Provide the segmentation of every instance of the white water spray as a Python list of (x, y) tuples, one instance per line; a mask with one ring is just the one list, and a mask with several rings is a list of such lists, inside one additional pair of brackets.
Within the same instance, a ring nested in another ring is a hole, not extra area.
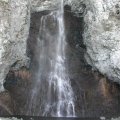
[[(61, 0), (59, 5), (60, 5), (58, 10), (56, 11), (51, 12), (50, 14), (46, 15), (41, 18), (41, 23), (38, 40), (38, 47), (37, 45), (40, 54), (39, 61), (39, 69), (36, 75), (36, 82), (32, 91), (32, 94), (30, 102), (29, 114), (36, 115), (48, 116), (59, 117), (74, 117), (75, 115), (74, 95), (73, 92), (70, 82), (65, 63), (66, 59), (65, 51), (66, 45), (65, 36), (64, 17), (64, 5), (63, 0)], [(55, 29), (57, 30), (53, 30), (53, 28)]]

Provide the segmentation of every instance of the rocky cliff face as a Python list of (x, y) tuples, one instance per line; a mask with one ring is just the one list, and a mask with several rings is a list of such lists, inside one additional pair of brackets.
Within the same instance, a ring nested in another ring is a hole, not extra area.
[[(84, 45), (85, 43), (87, 49), (85, 57), (87, 62), (95, 69), (97, 69), (102, 73), (106, 75), (113, 80), (117, 82), (120, 82), (120, 49), (119, 51), (120, 43), (119, 33), (120, 29), (120, 4), (119, 0), (105, 0), (107, 1), (101, 0), (65, 0), (65, 4), (70, 5), (72, 10), (77, 16), (84, 15), (85, 26), (84, 33)], [(26, 43), (29, 32), (30, 14), (30, 12), (40, 11), (47, 10), (51, 10), (56, 9), (56, 7), (59, 3), (59, 1), (55, 0), (1, 0), (0, 3), (0, 69), (0, 90), (4, 89), (3, 88), (2, 85), (5, 77), (8, 72), (10, 67), (13, 66), (18, 69), (21, 66), (26, 66), (28, 62), (28, 59), (26, 55)]]
[(1, 0), (0, 3), (0, 90), (3, 90), (2, 84), (5, 77), (8, 72), (10, 67), (15, 63), (17, 64), (16, 68), (21, 66), (26, 65), (27, 61), (26, 50), (26, 42), (29, 30), (29, 20), (30, 14), (29, 9), (28, 2), (23, 0), (10, 0), (12, 1), (6, 0)]
[(93, 68), (98, 70), (103, 74), (104, 74), (113, 80), (120, 83), (120, 35), (120, 1), (118, 0), (105, 0), (107, 1), (101, 0), (90, 0), (88, 6), (87, 4), (88, 9), (87, 13), (84, 18), (84, 20), (86, 24), (84, 34), (84, 42), (86, 46), (87, 50), (85, 57), (87, 61)]
[[(81, 14), (84, 15), (84, 19), (85, 25), (83, 37), (84, 37), (84, 43), (86, 46), (87, 50), (85, 56), (87, 63), (89, 64), (95, 69), (99, 70), (100, 72), (116, 82), (120, 83), (120, 49), (119, 51), (120, 45), (120, 40), (119, 36), (120, 32), (120, 1), (118, 0), (105, 0), (107, 1), (101, 0), (75, 0), (77, 1), (72, 0), (68, 0), (64, 3), (71, 6), (72, 10), (75, 14), (76, 15), (80, 16)], [(32, 5), (33, 11), (38, 11), (44, 9), (53, 9), (53, 6), (57, 6), (55, 5), (58, 3), (53, 0), (48, 0), (40, 2), (37, 0), (35, 1), (31, 3), (33, 3)]]
[[(18, 0), (1, 0), (0, 3), (0, 91), (3, 90), (3, 82), (10, 68), (13, 67), (17, 69), (22, 66), (30, 65), (28, 63), (29, 60), (26, 54), (26, 47), (27, 39), (29, 32), (30, 16), (30, 12), (40, 11), (47, 10), (52, 10), (57, 8), (55, 7), (59, 4), (59, 0)], [(73, 3), (70, 1), (66, 1), (70, 4)], [(76, 8), (75, 6), (74, 9)]]

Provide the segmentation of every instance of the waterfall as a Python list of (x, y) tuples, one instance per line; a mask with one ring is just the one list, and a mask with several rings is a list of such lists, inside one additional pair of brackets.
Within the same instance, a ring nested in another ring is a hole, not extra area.
[(65, 61), (66, 63), (66, 57), (65, 53), (66, 45), (65, 37), (64, 16), (64, 5), (63, 0), (58, 0), (60, 1), (59, 8), (58, 10), (54, 11), (47, 15), (42, 16), (40, 23), (41, 22), (38, 38), (37, 49), (39, 54), (38, 59), (38, 63), (39, 63), (38, 67), (38, 71), (36, 74), (35, 82), (31, 93), (31, 97), (29, 101), (29, 109), (28, 114), (31, 115), (49, 116), (56, 117), (74, 117), (75, 115), (74, 95), (69, 78), (68, 71), (67, 72)]

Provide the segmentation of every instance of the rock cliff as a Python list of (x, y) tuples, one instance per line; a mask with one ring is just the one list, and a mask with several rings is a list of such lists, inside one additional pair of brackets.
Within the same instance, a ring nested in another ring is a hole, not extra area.
[[(47, 10), (51, 10), (56, 9), (56, 7), (59, 3), (59, 1), (53, 0), (16, 0), (1, 0), (0, 3), (0, 91), (4, 90), (3, 87), (3, 82), (6, 76), (6, 75), (11, 67), (15, 67), (17, 69), (22, 66), (28, 66), (29, 64), (29, 60), (26, 54), (27, 38), (28, 38), (30, 21), (30, 13), (33, 12)], [(71, 4), (70, 0), (69, 2), (68, 0), (69, 4)]]
[(86, 46), (87, 49), (85, 57), (87, 61), (93, 68), (98, 70), (103, 74), (109, 77), (109, 79), (113, 80), (120, 83), (120, 36), (119, 38), (120, 32), (120, 1), (118, 0), (105, 0), (107, 1), (101, 0), (90, 0), (88, 6), (87, 4), (88, 10), (87, 8), (87, 13), (84, 18), (85, 25), (84, 32), (84, 42)]
[(5, 77), (8, 72), (10, 67), (16, 63), (17, 64), (16, 68), (27, 64), (28, 59), (26, 55), (26, 42), (29, 31), (29, 24), (30, 12), (29, 8), (30, 8), (27, 1), (23, 0), (10, 0), (12, 1), (6, 0), (1, 0), (0, 3), (0, 90), (3, 90), (2, 84)]
[[(103, 74), (104, 74), (110, 78), (110, 79), (120, 83), (120, 40), (119, 36), (120, 32), (120, 1), (118, 0), (83, 0), (65, 0), (65, 4), (71, 6), (72, 12), (73, 12), (79, 17), (81, 16), (79, 15), (84, 15), (84, 22), (85, 22), (83, 38), (84, 38), (84, 45), (85, 43), (87, 49), (86, 52), (85, 56), (87, 63), (91, 65), (93, 68), (98, 70)], [(52, 10), (58, 8), (56, 7), (59, 3), (59, 1), (55, 0), (2, 0), (0, 2), (0, 90), (3, 90), (3, 87), (2, 87), (4, 79), (5, 79), (6, 75), (11, 67), (19, 68), (20, 66), (24, 66), (29, 65), (29, 60), (26, 54), (26, 43), (29, 32), (30, 17), (30, 13), (33, 12), (47, 10)]]

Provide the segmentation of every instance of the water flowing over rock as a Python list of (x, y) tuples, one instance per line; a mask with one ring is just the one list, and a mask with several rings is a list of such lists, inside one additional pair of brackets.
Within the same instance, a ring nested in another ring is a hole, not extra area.
[[(30, 14), (47, 11), (47, 15), (43, 16), (41, 19), (41, 24), (38, 42), (37, 46), (32, 45), (38, 48), (36, 52), (39, 57), (38, 62), (34, 64), (37, 65), (38, 64), (36, 71), (36, 76), (33, 80), (34, 86), (32, 86), (32, 96), (30, 96), (29, 102), (27, 108), (28, 115), (60, 116), (75, 116), (76, 111), (76, 115), (81, 117), (88, 116), (101, 115), (102, 111), (104, 114), (108, 113), (112, 115), (119, 111), (119, 98), (115, 98), (117, 89), (109, 87), (105, 79), (99, 80), (100, 85), (96, 85), (96, 80), (91, 72), (90, 66), (88, 65), (90, 71), (82, 77), (77, 71), (82, 71), (82, 66), (87, 66), (86, 64), (80, 66), (79, 60), (85, 63), (83, 55), (86, 51), (85, 56), (87, 63), (90, 64), (93, 68), (98, 70), (113, 80), (119, 82), (120, 78), (119, 65), (119, 29), (120, 25), (119, 20), (120, 19), (119, 12), (119, 0), (75, 0), (64, 0), (64, 6), (62, 3), (62, 7), (65, 6), (67, 12), (72, 15), (70, 22), (72, 24), (76, 23), (78, 25), (72, 18), (77, 16), (77, 20), (79, 18), (79, 25), (84, 25), (84, 29), (83, 40), (81, 35), (79, 35), (83, 33), (83, 28), (79, 26), (78, 27), (77, 33), (74, 27), (69, 26), (69, 21), (67, 28), (70, 33), (69, 34), (68, 40), (71, 44), (68, 47), (67, 55), (70, 64), (66, 67), (67, 61), (66, 63), (65, 46), (67, 44), (64, 40), (64, 31), (62, 12), (63, 14), (63, 7), (61, 12), (57, 11), (59, 4), (60, 0), (1, 0), (0, 3), (0, 64), (1, 71), (0, 72), (1, 90), (3, 90), (2, 84), (5, 77), (11, 67), (15, 69), (13, 76), (16, 75), (15, 78), (18, 76), (22, 78), (22, 79), (13, 79), (13, 77), (9, 78), (6, 82), (6, 86), (13, 88), (10, 95), (15, 94), (13, 98), (16, 102), (16, 107), (20, 110), (13, 112), (21, 115), (25, 114), (24, 109), (26, 100), (21, 99), (28, 96), (26, 89), (29, 85), (24, 80), (31, 78), (31, 74), (29, 74), (29, 70), (27, 71), (19, 71), (20, 66), (29, 66), (28, 58), (26, 55), (26, 43), (29, 32)], [(19, 84), (10, 87), (11, 81)], [(70, 69), (69, 74), (69, 78), (67, 72), (67, 67)], [(75, 35), (75, 36), (70, 37), (73, 30)], [(84, 44), (75, 44), (78, 42), (84, 42)], [(78, 95), (74, 96), (73, 90)], [(113, 108), (113, 111), (110, 113), (111, 110), (108, 108)], [(83, 58), (81, 59), (77, 56), (82, 56)], [(106, 101), (111, 103), (106, 105)], [(51, 29), (55, 27), (55, 30)], [(75, 48), (73, 51), (73, 45)], [(89, 81), (93, 79), (93, 82)], [(72, 82), (72, 88), (70, 82)], [(26, 83), (24, 85), (20, 83)], [(112, 100), (107, 98), (113, 98)], [(75, 107), (75, 112), (74, 111), (74, 105)], [(79, 69), (75, 71), (74, 69)], [(102, 93), (101, 100), (100, 97)], [(82, 52), (79, 50), (82, 49)], [(53, 93), (53, 96), (50, 94)], [(47, 40), (49, 37), (49, 41)], [(80, 41), (78, 40), (80, 37)], [(7, 89), (8, 91), (11, 89)], [(74, 57), (76, 56), (79, 58)], [(23, 77), (24, 79), (22, 82)]]
[[(120, 16), (120, 1), (118, 0), (105, 0), (107, 1), (101, 0), (96, 1), (94, 0), (66, 0), (64, 1), (66, 5), (70, 5), (72, 10), (75, 14), (79, 16), (81, 12), (82, 13), (85, 12), (84, 17), (85, 26), (84, 31), (84, 45), (85, 43), (87, 49), (85, 57), (87, 62), (95, 69), (99, 70), (101, 73), (106, 75), (111, 79), (117, 82), (120, 82), (120, 63), (119, 65), (120, 57), (120, 53), (119, 49), (120, 45), (119, 33), (120, 29), (120, 20), (119, 22)], [(29, 32), (29, 28), (30, 12), (33, 12), (47, 10), (51, 10), (55, 9), (58, 4), (57, 0), (16, 0), (1, 0), (0, 3), (0, 69), (1, 67), (0, 76), (0, 90), (3, 90), (3, 81), (11, 66), (15, 63), (17, 63), (16, 69), (17, 68), (18, 68), (25, 65), (25, 67), (28, 62), (28, 59), (26, 55), (26, 42)], [(86, 5), (86, 8), (83, 6)]]
[[(24, 66), (29, 65), (28, 58), (26, 55), (26, 43), (29, 32), (30, 11), (31, 12), (47, 10), (56, 9), (56, 6), (60, 3), (56, 0), (17, 0), (18, 1), (12, 0), (1, 0), (0, 3), (0, 43), (0, 69), (1, 67), (0, 76), (0, 90), (3, 90), (3, 82), (11, 66), (17, 64), (14, 67), (18, 69), (20, 66)], [(67, 2), (71, 3), (71, 1), (65, 1)]]
[[(71, 117), (75, 116), (74, 100), (74, 96), (70, 82), (65, 63), (66, 61), (66, 55), (65, 51), (66, 47), (65, 37), (64, 16), (64, 8), (63, 1), (59, 1), (58, 10), (56, 10), (52, 12), (47, 15), (45, 15), (41, 18), (41, 22), (38, 39), (37, 44), (37, 51), (39, 51), (39, 55), (38, 60), (39, 65), (38, 70), (35, 77), (36, 77), (35, 83), (34, 83), (30, 98), (30, 103), (28, 100), (29, 105), (28, 114), (31, 115), (48, 116), (57, 117), (61, 117), (65, 116), (67, 117)], [(41, 100), (41, 101), (38, 100), (42, 99)]]

